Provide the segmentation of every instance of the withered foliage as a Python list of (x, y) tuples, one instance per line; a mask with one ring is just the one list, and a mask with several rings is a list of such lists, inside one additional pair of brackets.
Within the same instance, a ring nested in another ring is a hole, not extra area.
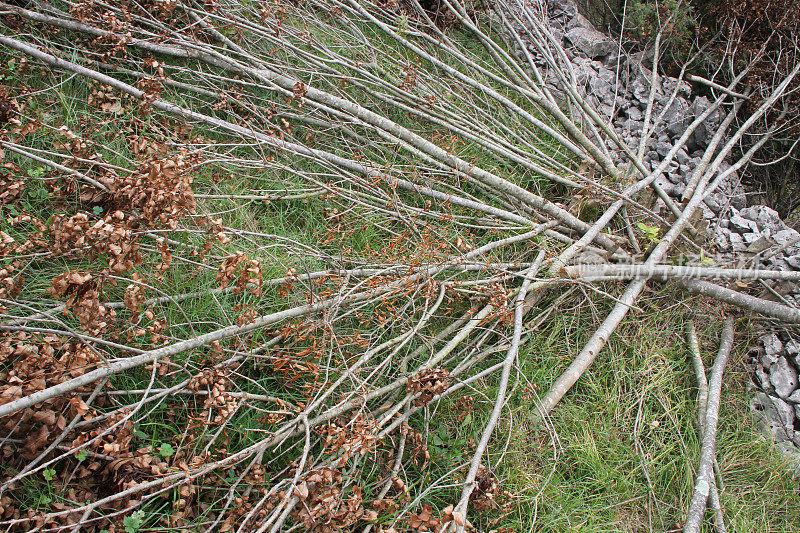
[(221, 264), (217, 273), (217, 280), (220, 288), (224, 288), (228, 286), (232, 280), (236, 280), (234, 286), (233, 292), (236, 294), (242, 294), (247, 288), (253, 296), (257, 296), (261, 294), (261, 288), (263, 284), (263, 275), (260, 262), (257, 260), (248, 258), (246, 253), (238, 252), (237, 253), (226, 256)]
[[(444, 524), (460, 519), (451, 506), (440, 511), (426, 503), (412, 503), (413, 476), (432, 467), (427, 432), (412, 424), (409, 415), (365, 397), (394, 373), (405, 375), (394, 360), (357, 368), (355, 362), (399, 324), (421, 317), (414, 300), (429, 306), (445, 291), (438, 316), (469, 315), (489, 303), (496, 308), (486, 320), (496, 322), (508, 314), (508, 289), (500, 282), (463, 291), (429, 278), (398, 278), (398, 274), (440, 265), (475, 247), (476, 236), (466, 227), (455, 240), (424, 223), (382, 233), (381, 246), (361, 245), (361, 234), (375, 224), (331, 189), (320, 198), (319, 250), (337, 251), (339, 258), (316, 252), (274, 264), (273, 256), (237, 237), (196, 189), (195, 179), (210, 167), (213, 184), (224, 183), (225, 173), (206, 159), (217, 148), (191, 127), (154, 111), (153, 101), (165, 95), (177, 67), (157, 54), (132, 51), (130, 41), (145, 27), (157, 32), (153, 44), (168, 38), (162, 28), (177, 27), (199, 43), (217, 39), (173, 0), (122, 1), (113, 5), (85, 0), (66, 3), (73, 21), (103, 30), (76, 35), (72, 44), (111, 71), (116, 67), (142, 69), (134, 85), (146, 94), (139, 99), (92, 80), (80, 102), (87, 111), (62, 124), (33, 110), (60, 104), (25, 86), (25, 78), (52, 74), (22, 61), (17, 65), (20, 81), (0, 90), (0, 140), (30, 149), (52, 164), (0, 149), (0, 297), (7, 328), (0, 330), (0, 406), (78, 379), (80, 385), (1, 419), (0, 525), (10, 531), (68, 531), (78, 524), (88, 532), (170, 528), (191, 531), (199, 522), (221, 531), (269, 529), (278, 517), (303, 530), (324, 533), (360, 529), (371, 523), (374, 532), (441, 531)], [(179, 355), (163, 356), (107, 379), (80, 381), (88, 374), (224, 326), (252, 324), (276, 298), (279, 306), (315, 304), (340, 297), (356, 288), (380, 295), (338, 317), (339, 309), (301, 316), (270, 329), (207, 342)], [(277, 102), (256, 110), (247, 99), (246, 85), (238, 79), (203, 110), (227, 115), (280, 139), (292, 139), (300, 128), (278, 112)], [(408, 408), (423, 409), (457, 382), (443, 365), (409, 376), (406, 392), (416, 396)], [(181, 304), (194, 298), (174, 288), (196, 287), (236, 302), (214, 317), (187, 316)], [(337, 272), (340, 265), (396, 265), (400, 270), (356, 280)], [(474, 495), (475, 506), (494, 510), (498, 483), (486, 478)], [(280, 107), (308, 111), (308, 85), (296, 83)], [(277, 0), (258, 7), (265, 19), (288, 20), (291, 5)], [(443, 2), (426, 2), (424, 7), (442, 28), (456, 24)], [(417, 61), (402, 68), (400, 89), (416, 90), (421, 67)], [(353, 390), (328, 396), (326, 386), (350, 369), (345, 381)], [(332, 411), (345, 403), (338, 416), (296, 424), (313, 417), (315, 402)], [(389, 198), (397, 192), (381, 178), (370, 178), (369, 186)], [(306, 262), (322, 262), (331, 272), (308, 279)], [(148, 434), (148, 424), (169, 428), (165, 442)], [(457, 209), (443, 205), (438, 222), (450, 224)], [(364, 464), (374, 467), (376, 479), (352, 476)], [(46, 38), (63, 38), (59, 30), (37, 28)], [(283, 283), (269, 285), (276, 266)], [(450, 135), (448, 149), (464, 148)], [(386, 8), (406, 13), (404, 7), (387, 3)], [(303, 140), (314, 144), (316, 135), (309, 131)]]
[[(152, 267), (156, 273), (171, 270), (171, 249), (161, 244), (155, 254), (142, 253), (142, 231), (198, 227), (212, 243), (221, 241), (219, 223), (197, 215), (190, 170), (200, 159), (170, 148), (135, 120), (126, 119), (118, 125), (147, 133), (151, 150), (143, 150), (138, 165), (126, 172), (105, 165), (101, 147), (89, 140), (96, 125), (80, 122), (51, 129), (57, 140), (52, 149), (63, 151), (65, 165), (78, 173), (73, 176), (60, 171), (28, 176), (4, 150), (0, 183), (0, 204), (14, 208), (0, 233), (0, 298), (13, 301), (25, 294), (25, 273), (48, 263), (62, 271), (52, 274), (45, 292), (61, 306), (56, 312), (74, 325), (75, 337), (54, 333), (7, 330), (0, 332), (0, 405), (82, 376), (122, 355), (91, 339), (96, 336), (112, 343), (136, 341), (144, 349), (163, 345), (166, 322), (147, 300), (151, 295), (136, 268)], [(5, 466), (0, 483), (0, 517), (13, 531), (74, 526), (88, 517), (84, 505), (117, 494), (113, 501), (96, 509), (102, 514), (135, 510), (147, 494), (133, 489), (143, 483), (155, 483), (176, 471), (181, 462), (203, 460), (201, 454), (183, 459), (183, 454), (167, 455), (142, 442), (134, 433), (137, 409), (120, 403), (90, 382), (68, 394), (49, 399), (0, 420), (4, 438), (0, 448)], [(42, 128), (38, 121), (20, 122), (18, 99), (10, 97), (11, 89), (0, 90), (0, 122), (11, 127), (0, 132), (0, 139), (20, 143)], [(229, 418), (238, 403), (224, 394), (225, 378), (215, 375), (205, 406), (198, 406), (196, 417), (206, 414), (214, 424)], [(41, 183), (49, 197), (48, 213), (19, 212), (34, 203), (28, 197), (35, 177), (47, 179)], [(87, 103), (115, 116), (125, 111), (112, 107), (123, 102), (113, 91), (94, 90)], [(179, 488), (182, 503), (171, 519), (174, 525), (197, 514), (189, 504), (196, 492), (191, 482)], [(30, 504), (30, 478), (42, 477), (44, 471), (51, 495), (43, 502)], [(123, 531), (122, 519), (103, 519), (93, 515), (83, 528), (89, 531)], [(120, 304), (108, 305), (108, 290), (114, 293), (120, 276), (129, 276)], [(164, 376), (170, 367), (168, 358), (158, 362), (157, 375)], [(11, 312), (13, 307), (4, 304), (3, 312)]]
[(407, 390), (418, 395), (414, 401), (415, 405), (425, 405), (431, 401), (434, 397), (441, 394), (449, 388), (452, 377), (449, 372), (443, 369), (428, 369), (410, 378), (407, 383)]

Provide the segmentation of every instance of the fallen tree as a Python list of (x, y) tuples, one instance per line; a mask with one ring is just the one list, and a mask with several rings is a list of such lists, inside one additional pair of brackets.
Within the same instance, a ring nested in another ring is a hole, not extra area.
[[(31, 66), (65, 73), (89, 86), (88, 104), (117, 121), (127, 113), (130, 133), (159, 131), (166, 142), (139, 136), (131, 143), (139, 160), (93, 146), (67, 128), (33, 123), (23, 105), (0, 143), (20, 161), (31, 160), (53, 170), (54, 176), (15, 176), (15, 180), (66, 180), (53, 194), (58, 213), (47, 219), (20, 212), (1, 235), (5, 269), (3, 362), (16, 369), (0, 392), (2, 438), (25, 449), (20, 463), (1, 481), (0, 498), (60, 461), (92, 458), (95, 475), (114, 479), (110, 493), (41, 513), (15, 506), (0, 521), (9, 530), (99, 530), (123, 515), (135, 522), (139, 507), (177, 493), (168, 526), (202, 525), (203, 530), (276, 531), (294, 527), (325, 532), (363, 526), (385, 532), (404, 526), (463, 532), (499, 492), (485, 457), (518, 378), (520, 351), (560, 302), (587, 287), (613, 302), (613, 308), (536, 405), (541, 423), (582, 377), (653, 279), (696, 277), (795, 281), (795, 273), (669, 265), (672, 257), (689, 249), (706, 255), (708, 244), (692, 225), (705, 197), (716, 188), (723, 164), (747, 165), (748, 153), (731, 162), (739, 143), (791, 89), (800, 64), (778, 81), (746, 118), (740, 111), (750, 92), (740, 71), (705, 111), (697, 116), (654, 169), (643, 161), (647, 137), (669, 118), (654, 107), (659, 72), (652, 70), (644, 133), (638, 147), (630, 148), (576, 82), (564, 49), (548, 30), (546, 14), (525, 5), (498, 3), (495, 15), (513, 41), (531, 45), (520, 59), (485, 26), (472, 5), (445, 0), (437, 13), (415, 1), (406, 5), (334, 0), (302, 3), (157, 3), (151, 10), (133, 3), (42, 3), (34, 10), (0, 2), (0, 10), (27, 30), (13, 35), (6, 24), (0, 43)], [(422, 432), (411, 425), (416, 415), (495, 373), (500, 376), (491, 412), (463, 469), (459, 498), (435, 517), (417, 506), (437, 485), (410, 487), (402, 472), (430, 459)], [(252, 220), (238, 227), (229, 220), (265, 205), (294, 203), (321, 209), (325, 238), (312, 243)], [(726, 111), (688, 185), (683, 202), (666, 194), (656, 180), (713, 112)], [(692, 524), (702, 515), (709, 489), (722, 371), (731, 348), (732, 324), (726, 321), (724, 347), (711, 379), (698, 486), (689, 511)], [(189, 401), (180, 448), (134, 448), (135, 426), (177, 398)], [(703, 281), (681, 280), (687, 289), (771, 318), (797, 323), (797, 310)], [(57, 260), (67, 264), (35, 298), (27, 298), (16, 270), (27, 260), (44, 273)], [(450, 38), (437, 23), (442, 12), (481, 45), (478, 51)], [(169, 279), (212, 277), (214, 288), (168, 293)], [(215, 300), (219, 316), (205, 324), (186, 303), (201, 297)], [(353, 477), (381, 452), (381, 473), (367, 491)], [(230, 438), (236, 415), (245, 410), (263, 422)], [(27, 127), (60, 136), (58, 146), (44, 147), (22, 130)], [(601, 207), (594, 217), (567, 205), (572, 197), (590, 198)], [(225, 184), (245, 177), (269, 185), (230, 193)], [(657, 214), (643, 193), (650, 191), (662, 200), (669, 214)], [(206, 192), (196, 194), (192, 176), (208, 169)], [(234, 316), (216, 298), (239, 298)], [(665, 229), (663, 237), (647, 239), (640, 227)], [(248, 202), (231, 209), (214, 207), (222, 201)], [(777, 132), (767, 128), (757, 134), (764, 144)], [(633, 280), (621, 291), (608, 280)], [(33, 105), (37, 90), (18, 95)], [(229, 471), (226, 488), (213, 485)], [(263, 373), (281, 378), (266, 386)], [(555, 77), (558, 94), (543, 79)], [(580, 265), (589, 256), (603, 265)]]

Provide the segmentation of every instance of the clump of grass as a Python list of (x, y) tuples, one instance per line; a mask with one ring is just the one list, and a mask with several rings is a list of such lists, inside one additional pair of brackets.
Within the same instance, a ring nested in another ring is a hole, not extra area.
[[(532, 393), (509, 409), (508, 450), (501, 463), (501, 476), (518, 504), (506, 520), (517, 531), (560, 531), (625, 532), (681, 530), (686, 505), (694, 487), (695, 469), (701, 448), (693, 422), (697, 397), (689, 350), (684, 336), (685, 310), (668, 313), (644, 313), (624, 325), (602, 355), (544, 427), (530, 412), (536, 401)], [(741, 359), (743, 344), (724, 384), (717, 454), (725, 489), (720, 493), (730, 530), (791, 531), (800, 526), (800, 513), (791, 502), (797, 497), (797, 484), (785, 462), (758, 431), (750, 417), (747, 384)], [(549, 385), (548, 367), (554, 372), (562, 365), (557, 354), (570, 351), (564, 337), (555, 342), (553, 337), (570, 329), (570, 320), (558, 317), (549, 326), (550, 335), (533, 340), (522, 364), (536, 391)], [(704, 354), (708, 363), (715, 352), (721, 321), (703, 321)]]

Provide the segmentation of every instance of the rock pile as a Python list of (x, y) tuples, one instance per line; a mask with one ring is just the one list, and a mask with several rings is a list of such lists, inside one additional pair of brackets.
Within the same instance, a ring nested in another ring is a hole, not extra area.
[[(586, 102), (607, 119), (614, 128), (618, 138), (634, 151), (638, 149), (644, 127), (646, 111), (651, 92), (652, 72), (646, 65), (653, 58), (644, 53), (629, 55), (622, 52), (618, 44), (593, 26), (591, 22), (579, 13), (574, 0), (540, 0), (541, 8), (547, 12), (550, 32), (566, 51), (579, 91)], [(706, 96), (692, 96), (692, 88), (687, 82), (666, 76), (658, 76), (650, 128), (655, 121), (658, 125), (646, 142), (642, 163), (652, 171), (659, 166), (696, 118), (704, 114), (712, 104)], [(664, 171), (654, 182), (670, 196), (677, 199), (683, 195), (692, 174), (722, 120), (722, 114), (718, 108), (690, 135), (685, 146), (678, 149)], [(738, 235), (730, 236), (728, 219), (746, 206), (745, 194), (737, 173), (723, 164), (717, 174), (728, 173), (705, 199), (703, 210), (706, 219), (721, 220), (715, 227), (724, 251), (738, 252), (741, 247), (731, 248), (731, 241), (740, 242)], [(526, 44), (527, 51), (522, 50), (515, 39), (508, 37), (522, 65), (529, 54), (541, 69), (547, 89), (564, 104), (565, 88), (555, 73), (550, 72), (533, 44)], [(625, 155), (607, 139), (611, 155), (620, 163)], [(655, 209), (666, 213), (666, 205), (659, 198)], [(524, 43), (526, 32), (519, 31)], [(746, 248), (751, 242), (742, 241)]]
[[(634, 150), (638, 149), (644, 126), (646, 110), (651, 93), (652, 71), (646, 67), (646, 54), (623, 55), (617, 43), (595, 28), (592, 23), (579, 13), (574, 0), (543, 0), (549, 17), (548, 21), (550, 32), (563, 46), (571, 63), (578, 89), (585, 101), (612, 123), (619, 138)], [(671, 77), (659, 76), (654, 95), (654, 107), (650, 125), (659, 117), (658, 126), (647, 141), (643, 161), (651, 170), (656, 169), (695, 119), (709, 109), (711, 103), (706, 96), (691, 97), (692, 89), (688, 83)], [(656, 181), (669, 195), (677, 198), (683, 194), (688, 180), (722, 119), (718, 109), (709, 115), (689, 138), (685, 147), (678, 150), (662, 176)], [(738, 176), (732, 171), (717, 192), (707, 199), (708, 207), (718, 213), (722, 206), (731, 204), (738, 209), (744, 208), (744, 191), (738, 184)], [(547, 71), (545, 62), (541, 61), (538, 65), (544, 71), (545, 83), (552, 94), (558, 99), (565, 89), (556, 75)], [(620, 162), (625, 156), (608, 141), (611, 152)], [(527, 53), (537, 59), (538, 53), (534, 45), (527, 44)], [(520, 60), (525, 61), (526, 53), (517, 46), (516, 52)]]
[[(651, 91), (652, 72), (645, 66), (648, 58), (644, 54), (624, 55), (616, 42), (593, 26), (578, 10), (574, 0), (539, 0), (541, 8), (547, 12), (550, 31), (566, 50), (581, 96), (612, 124), (619, 138), (635, 151), (638, 147), (644, 126), (646, 110)], [(784, 270), (800, 270), (800, 233), (785, 224), (775, 210), (763, 205), (747, 206), (745, 194), (738, 175), (723, 164), (717, 174), (727, 173), (713, 192), (705, 197), (702, 207), (708, 235), (723, 260), (735, 265)], [(757, 391), (751, 405), (755, 418), (780, 447), (796, 451), (800, 446), (800, 343), (786, 331), (763, 334), (750, 356), (753, 373), (753, 383)], [(654, 117), (663, 116), (647, 143), (643, 163), (652, 170), (657, 168), (695, 119), (708, 110), (711, 103), (705, 96), (693, 96), (690, 84), (661, 75), (654, 94)], [(691, 136), (686, 146), (680, 149), (656, 182), (671, 197), (679, 199), (723, 118), (718, 109), (709, 116)], [(565, 89), (554, 73), (548, 73), (544, 61), (537, 61), (549, 90), (558, 99)], [(800, 307), (800, 289), (787, 283), (778, 293), (785, 303)], [(509, 39), (523, 65), (526, 55), (514, 39)], [(538, 50), (531, 44), (526, 44), (529, 54), (536, 60)], [(666, 205), (659, 199), (657, 207), (666, 212)], [(611, 154), (621, 154), (615, 147), (609, 146)]]
[(785, 451), (789, 451), (800, 446), (800, 343), (786, 332), (770, 332), (759, 337), (757, 345), (747, 354), (753, 371), (755, 385), (757, 390), (751, 404), (754, 416), (765, 432)]

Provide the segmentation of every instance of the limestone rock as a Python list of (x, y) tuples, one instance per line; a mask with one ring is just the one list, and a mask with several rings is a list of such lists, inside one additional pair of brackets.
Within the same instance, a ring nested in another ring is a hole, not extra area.
[(786, 255), (785, 260), (788, 264), (793, 270), (800, 270), (800, 255), (790, 255), (792, 256), (787, 256)]
[(754, 397), (751, 403), (751, 410), (755, 419), (762, 427), (765, 433), (771, 434), (774, 441), (780, 443), (793, 441), (794, 433), (793, 427), (794, 411), (790, 405), (780, 399), (758, 392)]
[(773, 332), (764, 335), (759, 338), (759, 342), (764, 346), (764, 350), (769, 353), (776, 354), (780, 354), (784, 347), (783, 343), (780, 338), (777, 334)]
[(548, 0), (547, 2), (548, 12), (551, 17), (571, 19), (578, 15), (578, 10), (576, 2), (573, 0)]
[[(707, 146), (709, 142), (720, 122), (720, 114), (718, 109), (707, 117), (698, 127), (694, 133), (694, 141), (696, 145), (703, 148)], [(701, 116), (712, 104), (706, 96), (699, 96), (692, 102), (692, 114), (695, 118)]]
[(578, 13), (570, 19), (566, 24), (566, 29), (567, 31), (571, 30), (575, 28), (587, 28), (592, 30), (596, 30), (593, 24), (585, 17), (579, 13)]
[(740, 215), (735, 215), (730, 218), (731, 227), (740, 233), (752, 233), (758, 231), (758, 225), (753, 221), (745, 218)]
[(745, 218), (754, 221), (760, 230), (769, 230), (772, 235), (786, 228), (778, 213), (775, 210), (763, 205), (754, 205), (741, 210), (739, 215)]
[(788, 398), (798, 387), (798, 372), (788, 361), (785, 357), (780, 357), (775, 364), (770, 367), (770, 381), (775, 388), (776, 394), (782, 398)]
[(772, 238), (777, 244), (782, 245), (786, 245), (793, 241), (797, 242), (800, 241), (800, 233), (793, 229), (787, 228), (788, 229), (781, 230), (773, 234)]
[(616, 48), (616, 44), (604, 34), (592, 28), (576, 27), (566, 32), (565, 37), (577, 49), (588, 57), (593, 59), (605, 56), (613, 52)]
[(664, 114), (664, 121), (666, 124), (666, 130), (671, 136), (676, 138), (681, 136), (686, 130), (691, 121), (689, 114), (689, 104), (684, 98), (676, 98)]
[[(791, 338), (785, 345), (786, 352), (791, 355), (796, 355), (800, 354), (800, 342), (799, 342)], [(800, 402), (800, 398), (798, 398), (799, 403)]]

